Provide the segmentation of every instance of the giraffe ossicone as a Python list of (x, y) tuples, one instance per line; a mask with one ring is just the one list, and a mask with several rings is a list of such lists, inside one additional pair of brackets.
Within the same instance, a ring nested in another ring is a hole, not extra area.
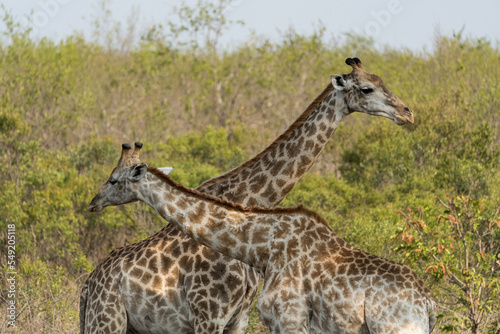
[[(102, 331), (120, 332), (124, 328), (143, 332), (208, 333), (245, 333), (252, 300), (258, 289), (258, 272), (247, 265), (199, 244), (170, 224), (154, 235), (140, 242), (115, 249), (90, 275), (82, 289), (80, 305), (80, 318), (81, 328), (87, 328), (87, 334)], [(334, 75), (330, 83), (283, 133), (267, 147), (255, 156), (237, 167), (200, 185), (197, 190), (231, 202), (249, 206), (274, 207), (287, 195), (317, 160), (328, 141), (346, 116), (354, 112), (389, 118), (399, 125), (413, 122), (413, 115), (403, 102), (389, 90), (378, 76), (367, 73), (358, 58), (348, 58), (345, 63), (353, 68), (350, 74)], [(149, 274), (156, 283), (151, 286), (144, 283)], [(182, 254), (174, 257), (169, 254)]]
[[(350, 245), (333, 232), (319, 215), (302, 207), (292, 208), (247, 208), (182, 186), (160, 171), (136, 160), (134, 165), (119, 164), (91, 202), (88, 211), (102, 211), (105, 207), (139, 201), (147, 203), (165, 219), (198, 242), (255, 268), (264, 279), (264, 286), (257, 303), (261, 319), (273, 333), (430, 333), (435, 323), (435, 301), (430, 291), (411, 269), (406, 266), (362, 251)], [(149, 276), (146, 283), (153, 285), (155, 280)], [(128, 154), (129, 149), (122, 149), (122, 157)]]

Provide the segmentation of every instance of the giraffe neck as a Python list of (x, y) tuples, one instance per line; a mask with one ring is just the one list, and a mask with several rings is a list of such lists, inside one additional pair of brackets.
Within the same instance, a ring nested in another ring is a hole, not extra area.
[(264, 265), (268, 256), (269, 238), (273, 223), (273, 219), (258, 219), (264, 217), (268, 217), (273, 214), (271, 210), (262, 208), (252, 211), (239, 205), (224, 201), (197, 191), (185, 188), (154, 168), (149, 168), (144, 180), (133, 185), (138, 199), (149, 205), (159, 213), (165, 220), (174, 225), (187, 235), (210, 248), (254, 267), (262, 273), (266, 270)]
[(256, 206), (271, 207), (277, 205), (292, 189), (312, 166), (341, 122), (344, 116), (350, 113), (347, 107), (344, 97), (329, 85), (289, 128), (269, 146), (255, 157), (229, 172), (206, 182), (198, 187), (200, 191), (216, 195), (227, 200), (247, 206), (258, 205)]

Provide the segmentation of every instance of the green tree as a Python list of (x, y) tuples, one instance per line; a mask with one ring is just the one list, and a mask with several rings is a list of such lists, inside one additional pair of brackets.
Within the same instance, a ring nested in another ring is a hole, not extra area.
[(438, 298), (442, 310), (441, 317), (446, 320), (441, 327), (442, 331), (465, 333), (500, 333), (500, 224), (499, 217), (500, 207), (490, 211), (479, 201), (475, 201), (466, 196), (459, 196), (455, 198), (448, 197), (445, 201), (438, 198), (439, 208), (437, 215), (435, 210), (423, 209), (414, 210), (408, 209), (400, 213), (405, 223), (396, 235), (400, 243), (395, 250), (404, 254), (407, 261), (420, 267), (424, 276), (431, 281)]

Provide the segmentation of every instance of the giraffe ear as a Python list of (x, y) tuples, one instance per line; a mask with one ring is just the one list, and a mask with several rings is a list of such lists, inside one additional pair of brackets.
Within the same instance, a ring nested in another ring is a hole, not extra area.
[(168, 175), (173, 171), (174, 167), (160, 167), (162, 168), (157, 168), (166, 175)]
[(340, 91), (344, 89), (346, 85), (346, 83), (342, 75), (337, 75), (339, 74), (331, 76), (331, 82), (335, 89)]
[(144, 177), (147, 171), (147, 164), (143, 163), (142, 163), (135, 165), (132, 169), (130, 174), (128, 177), (129, 180), (133, 182), (137, 182), (138, 181)]

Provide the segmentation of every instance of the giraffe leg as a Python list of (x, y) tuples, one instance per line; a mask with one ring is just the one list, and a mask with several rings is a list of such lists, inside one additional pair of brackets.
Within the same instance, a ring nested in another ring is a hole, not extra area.
[(199, 273), (206, 272), (206, 276), (199, 274), (192, 279), (186, 280), (186, 296), (192, 316), (190, 321), (196, 333), (244, 334), (248, 321), (249, 312), (252, 300), (258, 289), (258, 274), (250, 267), (227, 257), (222, 257), (219, 253), (203, 251), (204, 257), (196, 257), (192, 270)]
[(230, 320), (226, 325), (224, 330), (224, 334), (244, 334), (248, 325), (251, 306), (254, 298), (257, 293), (259, 286), (259, 280), (260, 276), (257, 271), (249, 266), (245, 266), (244, 268), (246, 276), (246, 288), (244, 292), (242, 299), (239, 304), (240, 308), (236, 310)]
[(89, 286), (85, 323), (85, 334), (102, 333), (125, 334), (127, 330), (127, 317), (125, 309), (119, 297), (114, 292), (107, 293), (98, 286), (92, 285), (94, 286)]
[[(127, 333), (127, 323), (126, 316), (124, 316), (118, 312), (116, 312), (116, 308), (113, 306), (109, 307), (102, 308), (102, 312), (96, 314), (90, 310), (87, 315), (88, 322), (87, 320), (85, 327), (85, 334), (104, 333), (123, 334)], [(133, 331), (130, 333), (134, 333)]]
[(87, 309), (88, 288), (88, 279), (87, 279), (82, 288), (80, 298), (79, 312), (80, 324), (80, 334), (85, 334), (86, 315)]
[(244, 301), (242, 307), (238, 309), (225, 326), (223, 332), (225, 334), (244, 334), (246, 331), (248, 325), (249, 319), (250, 310), (251, 302), (246, 305), (246, 301)]
[(238, 319), (237, 314), (235, 318), (231, 316), (235, 310), (227, 306), (227, 303), (223, 304), (219, 303), (219, 299), (217, 296), (216, 288), (209, 290), (216, 295), (215, 296), (205, 297), (203, 302), (191, 306), (191, 309), (194, 315), (193, 320), (194, 333), (218, 334), (237, 333), (245, 333), (243, 332), (238, 332), (237, 329), (239, 322), (235, 322), (231, 323), (230, 320)]
[(97, 316), (96, 319), (97, 326), (91, 328), (87, 333), (102, 333), (125, 334), (127, 331), (127, 321), (126, 316), (121, 311), (119, 305), (112, 305), (104, 308), (102, 313)]
[[(307, 304), (305, 295), (301, 293), (301, 288), (300, 279), (295, 278), (287, 275), (278, 275), (275, 277), (267, 279), (257, 302), (257, 306), (261, 318), (264, 323), (272, 333), (293, 333), (302, 334), (309, 333), (308, 328), (308, 317)], [(291, 284), (283, 284), (284, 281)], [(290, 288), (295, 286), (295, 289)]]
[[(218, 295), (216, 287), (212, 289), (205, 288), (199, 289), (194, 289), (187, 294), (187, 298), (190, 302), (190, 308), (193, 314), (192, 325), (194, 329), (194, 333), (200, 333), (207, 334), (211, 333), (218, 334), (222, 334), (224, 329), (225, 324), (229, 318), (228, 314), (224, 314), (227, 310), (221, 307), (217, 298), (212, 298), (209, 295), (210, 291)], [(197, 299), (203, 299), (200, 301)]]

